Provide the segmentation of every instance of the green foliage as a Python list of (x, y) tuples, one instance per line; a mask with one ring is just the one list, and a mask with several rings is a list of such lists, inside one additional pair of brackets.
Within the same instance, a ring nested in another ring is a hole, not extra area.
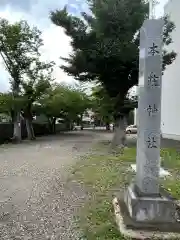
[(92, 101), (92, 109), (94, 113), (94, 120), (101, 120), (106, 123), (109, 123), (114, 120), (113, 119), (114, 109), (113, 110), (114, 103), (114, 99), (110, 98), (108, 95), (106, 90), (100, 85), (98, 85), (92, 89), (92, 97), (91, 95)]
[[(32, 122), (32, 105), (38, 98), (44, 94), (46, 90), (50, 87), (50, 82), (52, 70), (54, 63), (44, 63), (39, 60), (40, 56), (40, 48), (43, 44), (41, 37), (41, 32), (35, 27), (31, 28), (26, 21), (20, 21), (13, 24), (4, 19), (0, 19), (0, 53), (3, 60), (5, 66), (11, 78), (12, 96), (12, 104), (11, 111), (14, 116), (14, 123), (19, 120), (19, 111), (23, 112), (25, 119), (28, 121), (26, 125), (29, 139), (34, 139), (33, 130), (31, 120)], [(14, 137), (19, 139), (21, 136), (20, 131), (18, 131), (19, 135)], [(32, 133), (30, 137), (30, 128)]]
[(27, 78), (21, 82), (22, 88), (22, 93), (23, 102), (22, 109), (26, 118), (32, 118), (32, 106), (35, 101), (36, 101), (45, 94), (51, 86), (52, 78), (52, 69), (54, 64), (53, 62), (47, 63), (40, 62), (38, 58), (33, 65), (28, 71), (27, 75), (26, 76)]
[(54, 65), (54, 62), (42, 62), (40, 59), (40, 49), (43, 44), (41, 37), (41, 32), (35, 27), (31, 28), (26, 21), (20, 21), (12, 24), (4, 19), (0, 19), (0, 53), (7, 71), (10, 76), (11, 85), (12, 89), (12, 93), (4, 94), (0, 94), (0, 103), (1, 101), (0, 111), (9, 115), (11, 115), (14, 122), (19, 121), (19, 113), (21, 112), (29, 125), (28, 129), (32, 128), (32, 118), (33, 114), (43, 113), (55, 124), (54, 122), (56, 118), (61, 117), (69, 121), (74, 121), (85, 112), (85, 110), (91, 106), (91, 102), (85, 93), (77, 89), (75, 89), (65, 86), (53, 84), (52, 73)]
[[(23, 96), (23, 100), (22, 107), (24, 111), (27, 105), (31, 104), (50, 86), (49, 80), (51, 76), (52, 71), (53, 63), (44, 63), (39, 61), (40, 53), (40, 48), (43, 44), (41, 37), (40, 39), (41, 33), (37, 28), (31, 28), (26, 21), (22, 21), (12, 24), (4, 19), (0, 19), (0, 52), (4, 62), (5, 66), (11, 77), (11, 80), (13, 96), (16, 97), (19, 95)], [(19, 91), (22, 85), (22, 92)]]
[(36, 59), (37, 55), (40, 55), (39, 50), (40, 46), (42, 46), (42, 41), (40, 37), (40, 31), (36, 28), (31, 28), (26, 21), (22, 21), (12, 24), (8, 22), (8, 21), (4, 19), (0, 19), (0, 53), (3, 59), (5, 66), (11, 77), (12, 81), (13, 94), (15, 90), (16, 94), (18, 94), (20, 84), (22, 80), (24, 75), (28, 72), (32, 63)]
[[(83, 184), (88, 196), (85, 203), (80, 211), (79, 218), (79, 227), (83, 234), (82, 239), (92, 240), (93, 239), (104, 240), (117, 239), (127, 239), (122, 236), (119, 231), (114, 219), (114, 214), (112, 206), (112, 200), (114, 196), (121, 194), (120, 188), (123, 194), (125, 189), (129, 183), (133, 181), (134, 175), (129, 169), (130, 163), (134, 163), (136, 158), (136, 148), (126, 148), (123, 153), (116, 155), (109, 154), (107, 151), (107, 145), (104, 143), (100, 143), (94, 147), (95, 153), (76, 163), (73, 169), (73, 179)], [(180, 159), (179, 152), (172, 148), (164, 148), (160, 150), (164, 166), (169, 170), (172, 175), (171, 177), (160, 179), (162, 186), (171, 193), (173, 197), (180, 198)]]
[(40, 98), (38, 102), (40, 104), (35, 108), (37, 109), (38, 107), (40, 111), (44, 113), (47, 117), (52, 118), (63, 118), (71, 121), (75, 121), (78, 117), (78, 115), (82, 115), (85, 111), (90, 105), (90, 101), (84, 92), (80, 92), (82, 91), (63, 85), (59, 85), (57, 84), (49, 90), (47, 94)]
[(133, 163), (136, 155), (136, 148), (129, 148), (125, 150), (123, 155), (119, 155), (115, 156), (108, 154), (105, 148), (108, 146), (100, 145), (102, 146), (96, 146), (95, 152), (100, 151), (100, 154), (96, 153), (86, 157), (86, 161), (84, 161), (84, 158), (75, 165), (73, 171), (73, 179), (79, 182), (84, 186), (86, 191), (88, 192), (88, 196), (83, 208), (81, 210), (79, 216), (79, 227), (83, 234), (82, 239), (86, 239), (88, 240), (95, 239), (104, 240), (117, 239), (126, 240), (120, 233), (115, 222), (114, 214), (112, 204), (113, 195), (116, 194), (116, 188), (119, 195), (119, 189), (124, 189), (125, 185), (129, 184), (132, 177), (132, 173), (128, 169), (130, 163)]
[[(107, 92), (110, 98), (116, 99), (114, 106), (116, 114), (124, 112), (124, 113), (129, 112), (132, 108), (129, 103), (127, 105), (127, 96), (129, 89), (138, 84), (139, 53), (139, 30), (148, 14), (148, 4), (141, 0), (108, 0), (102, 1), (88, 0), (91, 12), (90, 15), (83, 13), (81, 18), (75, 17), (67, 13), (66, 8), (51, 13), (51, 19), (53, 23), (65, 29), (66, 34), (72, 38), (72, 45), (74, 52), (67, 59), (63, 59), (69, 64), (62, 67), (67, 73), (74, 76), (81, 81), (99, 81)], [(169, 19), (166, 15), (165, 19), (163, 39), (164, 45), (169, 45), (172, 41), (170, 34), (175, 27), (173, 23), (169, 21)], [(175, 59), (176, 55), (173, 51), (169, 52), (163, 50), (163, 70)]]
[[(117, 98), (110, 98), (107, 92), (103, 86), (102, 85), (98, 85), (92, 89), (92, 100), (93, 106), (92, 108), (94, 112), (95, 113), (94, 118), (98, 120), (102, 120), (103, 122), (108, 123), (112, 122), (116, 119), (114, 119), (115, 111), (114, 106), (116, 103)], [(137, 106), (137, 96), (133, 96), (127, 95), (127, 96), (124, 100), (124, 105), (121, 109), (121, 111), (124, 107), (124, 113), (126, 109), (127, 111), (127, 116), (129, 112), (128, 121), (131, 116), (130, 122), (133, 124), (134, 118), (133, 111)]]
[(0, 113), (5, 113), (9, 115), (12, 109), (13, 103), (13, 101), (12, 94), (8, 93), (0, 93)]
[(178, 145), (174, 147), (176, 148), (165, 148), (161, 149), (161, 156), (162, 160), (161, 161), (161, 165), (171, 173), (171, 176), (160, 181), (164, 188), (169, 191), (172, 196), (178, 199), (180, 198), (180, 154)]
[(14, 114), (16, 110), (21, 111), (23, 103), (23, 99), (20, 95), (15, 98), (14, 99), (13, 94), (9, 92), (10, 93), (0, 93), (0, 113), (8, 114), (7, 115), (12, 118), (11, 119), (13, 122)]

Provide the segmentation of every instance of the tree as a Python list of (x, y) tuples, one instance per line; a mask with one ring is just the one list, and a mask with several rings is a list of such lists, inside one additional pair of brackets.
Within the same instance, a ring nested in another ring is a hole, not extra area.
[[(20, 86), (23, 79), (24, 75), (28, 73), (31, 65), (40, 54), (39, 51), (40, 46), (42, 46), (42, 41), (40, 37), (40, 31), (35, 28), (31, 28), (26, 21), (22, 21), (12, 24), (8, 22), (8, 21), (4, 19), (0, 19), (0, 53), (4, 63), (5, 67), (9, 74), (11, 79), (12, 93), (13, 99), (16, 103), (18, 101), (20, 93)], [(14, 130), (13, 139), (18, 142), (21, 141), (21, 125), (20, 108), (17, 108), (17, 104), (14, 104), (13, 113)]]
[(47, 63), (46, 63), (41, 62), (37, 59), (28, 71), (26, 75), (26, 80), (23, 80), (21, 84), (23, 88), (22, 92), (23, 104), (22, 108), (24, 117), (25, 119), (28, 138), (30, 140), (35, 139), (34, 131), (32, 126), (33, 112), (32, 113), (33, 104), (36, 100), (37, 102), (40, 97), (42, 98), (43, 96), (51, 86), (52, 78), (51, 74), (53, 69), (52, 68), (54, 64), (53, 62)]
[(83, 115), (88, 112), (86, 111), (92, 107), (92, 105), (91, 101), (87, 95), (83, 90), (79, 89), (75, 89), (71, 88), (71, 96), (72, 102), (70, 102), (70, 115), (68, 115), (69, 120), (72, 119), (73, 119), (73, 121), (80, 124), (81, 126), (81, 130), (83, 130)]
[[(72, 38), (73, 53), (69, 57), (64, 59), (68, 64), (68, 66), (61, 66), (68, 74), (75, 76), (78, 80), (85, 82), (90, 81), (99, 81), (107, 92), (110, 98), (115, 99), (114, 104), (114, 116), (116, 128), (115, 134), (120, 136), (113, 141), (114, 146), (123, 144), (125, 136), (125, 129), (127, 116), (134, 107), (127, 103), (127, 97), (129, 89), (138, 84), (139, 52), (139, 30), (148, 15), (148, 6), (147, 1), (139, 0), (106, 0), (102, 1), (88, 0), (91, 14), (83, 13), (82, 14), (81, 18), (76, 17), (68, 14), (66, 8), (51, 13), (51, 19), (53, 23), (65, 29), (66, 34)], [(164, 45), (169, 45), (172, 41), (170, 34), (175, 27), (173, 23), (169, 21), (167, 15), (164, 19), (164, 26), (163, 39)], [(166, 66), (172, 63), (176, 56), (175, 52), (168, 53), (167, 51), (163, 50), (163, 72)]]
[(55, 132), (55, 123), (57, 118), (61, 118), (64, 119), (68, 127), (71, 128), (71, 124), (79, 118), (79, 114), (81, 116), (89, 106), (89, 100), (85, 93), (77, 89), (63, 85), (62, 85), (57, 84), (50, 89), (49, 90), (47, 94), (46, 94), (38, 100), (38, 105), (36, 105), (36, 110), (38, 107), (38, 111), (45, 114), (48, 119), (49, 125), (52, 132)]
[(12, 93), (0, 93), (0, 113), (1, 113), (5, 114), (11, 118), (11, 121), (13, 121), (13, 107), (14, 103), (13, 100)]
[[(94, 88), (93, 89), (92, 94), (93, 106), (94, 106), (93, 110), (95, 113), (95, 117), (96, 117), (102, 120), (106, 123), (106, 129), (109, 130), (110, 128), (109, 124), (110, 122), (114, 122), (114, 102), (117, 100), (113, 98), (110, 98), (103, 86), (99, 85)], [(132, 108), (132, 109), (127, 116), (127, 124), (131, 116), (131, 122), (132, 120), (132, 113), (135, 107), (136, 109), (137, 105), (137, 101), (138, 103), (137, 95), (133, 95), (128, 93), (126, 98), (124, 101), (124, 108), (128, 108), (126, 109)], [(118, 133), (113, 136), (116, 137), (114, 138), (119, 137)], [(117, 140), (113, 138), (113, 141), (117, 141)]]
[(107, 91), (100, 85), (98, 85), (92, 89), (92, 109), (94, 113), (94, 120), (96, 120), (95, 123), (97, 120), (101, 121), (106, 124), (106, 130), (110, 130), (110, 123), (114, 121), (113, 116), (114, 108), (113, 110), (114, 103), (114, 99), (111, 99), (107, 93)]
[(0, 113), (2, 113), (9, 117), (10, 120), (11, 118), (11, 122), (14, 122), (14, 117), (15, 109), (19, 111), (20, 112), (20, 116), (22, 119), (21, 110), (21, 109), (23, 101), (22, 96), (19, 95), (18, 97), (14, 98), (12, 92), (8, 92), (6, 93), (0, 93)]

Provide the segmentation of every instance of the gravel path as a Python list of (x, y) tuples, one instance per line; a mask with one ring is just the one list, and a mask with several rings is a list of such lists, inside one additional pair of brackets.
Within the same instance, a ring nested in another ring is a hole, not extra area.
[[(8, 145), (0, 146), (0, 240), (73, 240), (80, 239), (77, 231), (73, 230), (74, 224), (73, 216), (82, 204), (86, 195), (81, 186), (75, 182), (66, 182), (69, 175), (69, 168), (80, 156), (86, 154), (91, 148), (93, 142), (101, 140), (108, 140), (112, 137), (112, 133), (108, 134), (104, 132), (98, 131), (93, 132), (88, 131), (77, 132), (69, 133), (53, 136), (42, 137), (33, 142), (24, 142), (18, 145)], [(136, 136), (129, 136), (129, 143), (135, 146), (136, 140)]]
[(82, 131), (84, 132), (68, 133), (56, 136), (52, 136), (39, 138), (34, 142), (26, 142), (19, 145), (5, 145), (0, 147), (0, 240), (9, 240), (61, 240), (78, 239), (78, 233), (73, 230), (73, 219), (74, 211), (77, 211), (85, 196), (82, 187), (75, 183), (71, 182), (67, 183), (68, 172), (68, 168), (77, 160), (79, 156), (88, 152), (93, 142), (103, 137), (101, 133), (97, 133)]

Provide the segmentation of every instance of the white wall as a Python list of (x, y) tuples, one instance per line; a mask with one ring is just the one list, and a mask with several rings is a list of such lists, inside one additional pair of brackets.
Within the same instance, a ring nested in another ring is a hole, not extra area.
[(169, 66), (167, 68), (162, 79), (162, 88), (161, 117), (161, 129), (163, 137), (174, 139), (180, 139), (180, 0), (170, 0), (165, 7), (165, 13), (170, 14), (171, 20), (176, 24), (176, 30), (172, 33), (173, 43), (168, 46), (169, 50), (173, 49), (178, 55), (175, 61)]

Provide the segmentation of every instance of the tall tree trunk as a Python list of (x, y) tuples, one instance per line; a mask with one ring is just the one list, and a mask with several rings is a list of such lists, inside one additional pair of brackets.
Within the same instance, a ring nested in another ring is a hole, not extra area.
[(14, 123), (14, 110), (12, 109), (10, 110), (11, 122)]
[(18, 112), (14, 114), (14, 119), (13, 124), (14, 122), (13, 136), (12, 141), (16, 143), (17, 143), (21, 142), (22, 138), (21, 133), (21, 116), (20, 112)]
[(114, 134), (111, 145), (113, 149), (114, 148), (116, 147), (123, 148), (125, 146), (126, 142), (126, 134), (127, 120), (127, 116), (125, 115), (121, 116), (119, 116), (115, 121)]
[[(19, 105), (17, 108), (16, 103), (15, 105), (12, 112), (13, 122), (14, 127), (13, 130), (13, 136), (12, 141), (16, 143), (17, 143), (21, 142), (22, 138), (21, 131), (21, 110), (19, 109)], [(20, 89), (19, 85), (20, 87), (20, 82), (18, 78), (16, 80), (15, 78), (12, 85), (13, 93), (13, 99), (16, 100), (16, 97), (20, 96), (19, 95)]]
[(27, 105), (24, 110), (24, 115), (26, 127), (27, 133), (27, 138), (30, 140), (34, 140), (35, 138), (34, 130), (33, 127), (32, 122), (33, 118), (32, 113), (32, 103), (30, 100), (27, 104)]
[(54, 117), (49, 117), (48, 120), (49, 130), (51, 134), (54, 134), (56, 131), (56, 118)]
[(27, 138), (30, 140), (34, 140), (35, 139), (34, 128), (33, 130), (32, 120), (28, 118), (25, 119), (27, 134)]
[(83, 115), (81, 113), (80, 123), (81, 121), (81, 130), (85, 129), (84, 128), (83, 119)]
[(54, 135), (56, 132), (56, 118), (54, 117), (52, 121), (52, 131)]
[(110, 126), (109, 122), (106, 122), (106, 131), (109, 131), (110, 130)]

